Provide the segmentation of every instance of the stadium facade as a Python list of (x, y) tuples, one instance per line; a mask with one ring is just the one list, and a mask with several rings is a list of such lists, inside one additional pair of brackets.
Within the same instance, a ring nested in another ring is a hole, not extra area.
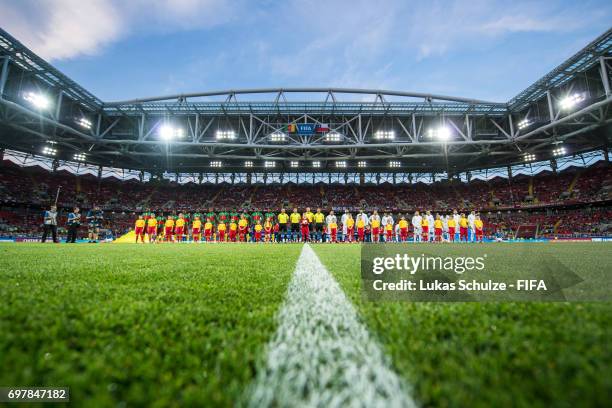
[(382, 90), (326, 88), (249, 89), (170, 95), (111, 102), (102, 101), (35, 54), (5, 31), (0, 30), (0, 145), (3, 154), (26, 162), (46, 157), (50, 167), (107, 174), (127, 173), (142, 180), (160, 177), (179, 181), (248, 183), (261, 182), (303, 182), (378, 183), (382, 181), (400, 183), (451, 178), (470, 179), (472, 173), (501, 168), (509, 177), (516, 166), (545, 166), (557, 171), (560, 162), (586, 161), (603, 156), (608, 162), (612, 128), (612, 28), (506, 103), (447, 96)]

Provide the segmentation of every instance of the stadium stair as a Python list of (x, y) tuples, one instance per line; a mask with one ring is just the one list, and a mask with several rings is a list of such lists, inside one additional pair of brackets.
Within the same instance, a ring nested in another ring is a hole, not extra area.
[(562, 218), (559, 218), (555, 223), (553, 227), (553, 233), (556, 234), (559, 226), (560, 226), (562, 222)]
[(570, 196), (578, 181), (580, 177), (581, 173), (581, 172), (578, 171), (572, 180), (569, 187), (567, 191)]

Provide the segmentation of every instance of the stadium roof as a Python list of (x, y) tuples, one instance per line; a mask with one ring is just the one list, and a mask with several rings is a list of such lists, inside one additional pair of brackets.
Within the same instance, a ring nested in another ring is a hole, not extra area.
[(112, 102), (101, 101), (27, 48), (0, 28), (0, 146), (29, 153), (46, 154), (65, 160), (79, 160), (94, 164), (155, 172), (262, 172), (328, 171), (445, 172), (452, 174), (468, 170), (506, 165), (607, 148), (610, 142), (612, 121), (610, 79), (612, 68), (612, 28), (508, 102), (495, 102), (441, 95), (383, 90), (332, 88), (245, 89), (170, 95)]

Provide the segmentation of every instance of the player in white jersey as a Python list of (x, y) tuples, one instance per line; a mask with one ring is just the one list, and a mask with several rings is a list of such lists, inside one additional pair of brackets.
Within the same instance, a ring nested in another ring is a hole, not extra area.
[(347, 208), (345, 210), (342, 216), (341, 215), (342, 232), (342, 236), (344, 241), (348, 240), (347, 239), (347, 228), (346, 221), (349, 217), (351, 215)]
[(447, 241), (449, 240), (448, 235), (448, 215), (444, 215), (440, 218), (442, 219), (443, 227), (443, 241)]
[[(389, 223), (393, 225), (394, 223), (393, 217), (389, 213), (385, 212), (381, 219), (381, 224), (385, 230), (386, 232), (386, 227)], [(385, 240), (386, 241), (387, 240), (386, 235), (388, 234), (384, 234)]]
[(426, 212), (426, 216), (428, 223), (429, 228), (428, 231), (428, 236), (427, 238), (429, 242), (433, 242), (434, 238), (434, 218), (429, 210)]
[(417, 210), (412, 218), (412, 222), (414, 238), (414, 242), (420, 242), (422, 237), (422, 217), (419, 213)]
[(471, 211), (469, 215), (468, 216), (469, 239), (473, 243), (475, 239), (475, 220), (476, 218), (475, 211)]
[(459, 241), (459, 234), (460, 218), (461, 218), (456, 209), (454, 209), (453, 212), (452, 216), (455, 222), (455, 237), (453, 237), (454, 242), (455, 241)]

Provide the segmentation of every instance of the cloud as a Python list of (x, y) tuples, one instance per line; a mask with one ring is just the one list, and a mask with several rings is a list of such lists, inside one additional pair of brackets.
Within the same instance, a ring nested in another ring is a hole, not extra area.
[(39, 55), (48, 60), (68, 59), (84, 55), (94, 55), (100, 52), (107, 46), (135, 32), (176, 31), (211, 27), (225, 23), (236, 16), (235, 10), (239, 2), (226, 0), (131, 0), (127, 1), (115, 0), (24, 0), (20, 1), (0, 0), (0, 25), (10, 33)]

